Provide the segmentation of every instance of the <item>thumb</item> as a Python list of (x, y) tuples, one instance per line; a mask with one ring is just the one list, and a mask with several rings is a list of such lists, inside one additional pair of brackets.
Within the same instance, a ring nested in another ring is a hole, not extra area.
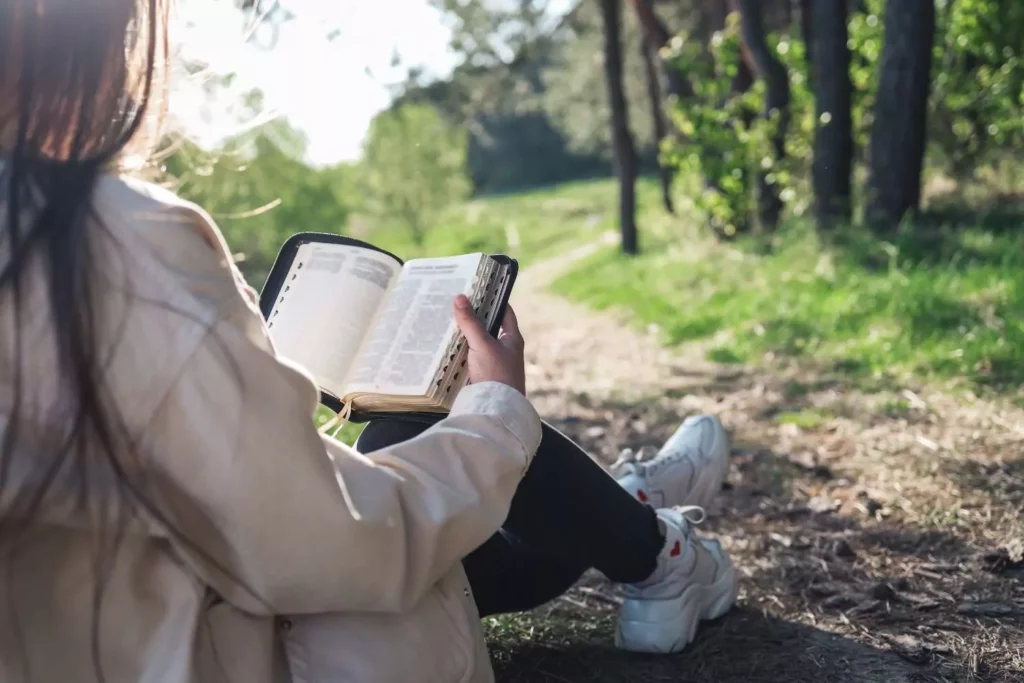
[(455, 320), (471, 349), (479, 349), (493, 340), (476, 315), (468, 298), (464, 295), (459, 295), (455, 301)]

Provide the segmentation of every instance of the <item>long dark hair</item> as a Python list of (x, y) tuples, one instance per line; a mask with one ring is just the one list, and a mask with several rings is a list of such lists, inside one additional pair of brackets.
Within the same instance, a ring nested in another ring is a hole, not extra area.
[[(162, 113), (162, 80), (167, 71), (167, 9), (164, 0), (3, 0), (0, 4), (0, 154), (0, 297), (5, 315), (0, 332), (0, 379), (11, 391), (0, 399), (0, 414), (6, 413), (0, 449), (0, 561), (13, 566), (21, 540), (47, 503), (57, 477), (71, 476), (79, 490), (74, 497), (103, 533), (95, 564), (93, 652), (97, 678), (103, 678), (98, 652), (99, 616), (105, 581), (129, 520), (141, 504), (125, 471), (123, 419), (105, 393), (104, 372), (108, 350), (100, 340), (95, 294), (96, 267), (89, 232), (103, 229), (92, 208), (92, 193), (100, 176), (118, 163), (142, 137), (154, 116)], [(64, 425), (53, 448), (33, 455), (28, 476), (12, 474), (33, 419), (26, 404), (28, 388), (36, 381), (27, 365), (23, 324), (33, 312), (25, 307), (30, 294), (38, 297), (38, 282), (45, 282), (46, 306), (52, 319), (52, 342), (61, 384), (62, 405), (43, 407), (60, 415)], [(86, 502), (90, 497), (88, 471), (97, 467), (114, 476), (118, 502), (98, 512)], [(0, 576), (4, 590), (11, 591), (9, 576)]]

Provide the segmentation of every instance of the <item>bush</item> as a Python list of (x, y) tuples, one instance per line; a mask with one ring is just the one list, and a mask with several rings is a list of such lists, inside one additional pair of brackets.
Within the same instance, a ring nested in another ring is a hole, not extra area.
[(940, 13), (939, 38), (936, 42), (930, 129), (930, 138), (947, 171), (959, 179), (973, 178), (980, 166), (996, 164), (1009, 150), (1019, 149), (1024, 140), (1024, 3), (996, 0), (946, 0), (944, 11)]
[(779, 185), (782, 200), (790, 204), (799, 197), (794, 184), (805, 179), (809, 170), (813, 132), (813, 99), (808, 88), (808, 76), (803, 42), (787, 35), (769, 37), (769, 45), (787, 68), (790, 85), (790, 127), (786, 143), (788, 156), (779, 162), (774, 157), (772, 140), (779, 124), (778, 112), (768, 120), (759, 115), (764, 108), (765, 90), (763, 82), (758, 80), (746, 92), (737, 92), (734, 87), (740, 61), (740, 40), (737, 14), (729, 16), (726, 30), (715, 33), (710, 42), (711, 59), (704, 51), (704, 46), (684, 35), (678, 36), (664, 48), (663, 57), (689, 77), (694, 87), (695, 97), (679, 100), (672, 105), (671, 116), (679, 136), (662, 141), (662, 160), (681, 171), (680, 177), (702, 177), (706, 187), (693, 193), (693, 205), (708, 217), (711, 226), (719, 236), (729, 238), (749, 230), (755, 210), (754, 187), (758, 173), (768, 171), (767, 182)]
[(408, 104), (378, 115), (371, 124), (364, 150), (363, 171), (368, 196), (365, 208), (385, 222), (404, 226), (417, 246), (422, 246), (426, 234), (446, 207), (468, 197), (472, 189), (466, 168), (467, 141), (465, 133), (450, 126), (433, 106), (422, 104)]

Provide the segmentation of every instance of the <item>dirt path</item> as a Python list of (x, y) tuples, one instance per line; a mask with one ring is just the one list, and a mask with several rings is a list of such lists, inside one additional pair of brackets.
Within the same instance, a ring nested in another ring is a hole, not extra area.
[(615, 314), (597, 314), (549, 294), (547, 284), (598, 244), (524, 271), (513, 299), (527, 340), (529, 389), (540, 413), (607, 463), (624, 447), (657, 447), (685, 415), (706, 411), (718, 415), (733, 435), (730, 479), (702, 532), (719, 538), (733, 555), (743, 577), (739, 605), (730, 615), (706, 627), (688, 652), (672, 658), (628, 657), (609, 646), (617, 593), (598, 576), (587, 576), (570, 595), (532, 614), (493, 620), (489, 629), (500, 680), (517, 682), (650, 681), (781, 682), (1024, 681), (1024, 411), (1010, 400), (990, 401), (904, 386), (866, 394), (829, 369), (775, 363), (767, 367), (719, 366), (706, 362), (699, 347), (665, 351), (652, 336), (623, 325)]

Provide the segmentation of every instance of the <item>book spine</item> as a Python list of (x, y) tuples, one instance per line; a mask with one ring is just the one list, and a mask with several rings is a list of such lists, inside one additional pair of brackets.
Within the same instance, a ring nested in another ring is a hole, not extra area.
[[(508, 268), (500, 265), (486, 257), (482, 262), (477, 282), (483, 284), (475, 287), (471, 302), (478, 317), (484, 325), (490, 327), (493, 323), (503, 285), (508, 276)], [(436, 382), (448, 403), (453, 391), (459, 389), (468, 380), (464, 371), (468, 350), (460, 333), (443, 366), (439, 370)]]

